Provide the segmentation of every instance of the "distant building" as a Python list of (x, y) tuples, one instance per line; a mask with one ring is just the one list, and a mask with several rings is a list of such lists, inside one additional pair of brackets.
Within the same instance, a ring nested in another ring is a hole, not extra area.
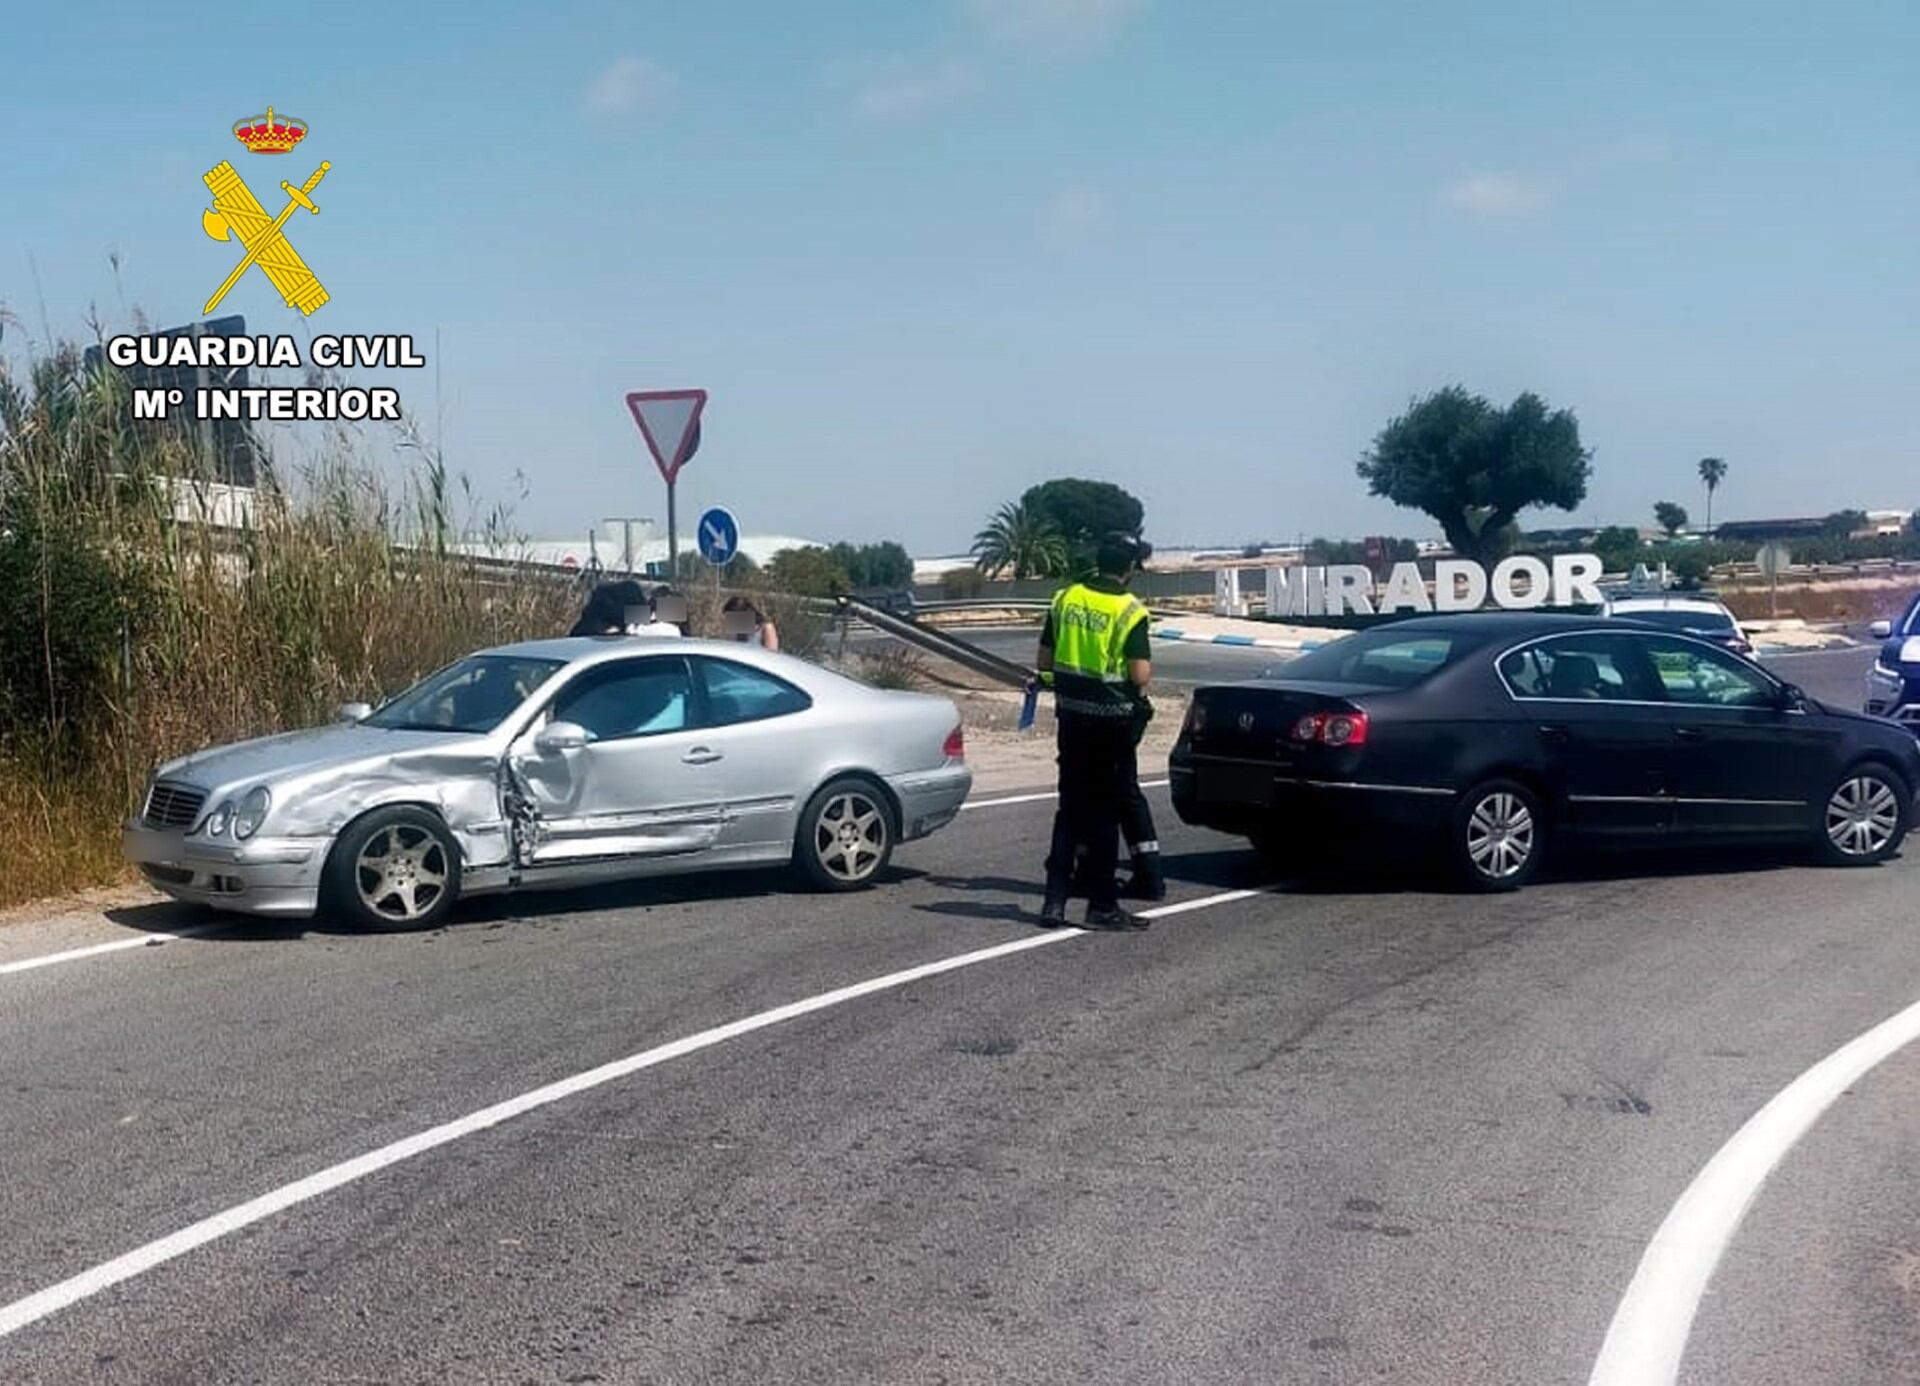
[(1866, 511), (1868, 525), (1859, 533), (1864, 536), (1875, 537), (1897, 536), (1906, 532), (1912, 524), (1914, 511), (1888, 509)]
[(1763, 543), (1770, 540), (1815, 537), (1825, 534), (1826, 517), (1791, 517), (1723, 522), (1715, 527), (1714, 537), (1723, 541)]
[[(593, 532), (578, 540), (529, 539), (458, 544), (461, 551), (483, 557), (575, 569), (613, 572), (622, 569), (624, 536), (616, 531), (612, 534)], [(739, 551), (757, 566), (764, 566), (779, 550), (814, 546), (816, 541), (792, 536), (747, 534), (740, 537)], [(634, 534), (634, 567), (643, 572), (655, 565), (663, 570), (667, 560), (667, 540), (650, 532)], [(682, 534), (680, 545), (682, 557), (699, 552), (692, 534)]]

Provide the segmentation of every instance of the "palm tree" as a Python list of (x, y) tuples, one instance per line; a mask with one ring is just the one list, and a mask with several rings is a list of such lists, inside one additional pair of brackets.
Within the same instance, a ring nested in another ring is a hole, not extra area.
[(1015, 579), (1055, 576), (1066, 567), (1067, 547), (1064, 540), (1048, 521), (1030, 510), (1021, 502), (1004, 504), (975, 536), (971, 549), (978, 568), (990, 578), (1011, 567)]
[(1713, 494), (1728, 471), (1726, 461), (1716, 457), (1707, 457), (1700, 460), (1698, 467), (1698, 473), (1705, 486), (1707, 495), (1706, 523), (1705, 527), (1707, 536), (1711, 538), (1713, 531), (1711, 512)]

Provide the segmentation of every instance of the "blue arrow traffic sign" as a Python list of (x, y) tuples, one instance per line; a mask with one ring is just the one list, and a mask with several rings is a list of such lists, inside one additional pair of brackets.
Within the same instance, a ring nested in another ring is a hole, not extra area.
[(737, 555), (739, 548), (739, 529), (737, 521), (730, 511), (722, 507), (712, 507), (705, 511), (698, 520), (697, 533), (698, 551), (710, 565), (724, 566)]

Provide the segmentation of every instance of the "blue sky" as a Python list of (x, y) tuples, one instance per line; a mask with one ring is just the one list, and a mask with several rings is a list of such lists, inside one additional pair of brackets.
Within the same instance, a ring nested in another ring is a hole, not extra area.
[[(925, 3), (209, 6), (182, 3), (35, 5), (7, 18), (0, 64), (0, 293), (8, 352), (138, 308), (163, 325), (191, 320), (233, 257), (200, 232), (201, 172), (230, 157), (270, 208), (323, 157), (334, 166), (293, 238), (333, 295), (310, 331), (440, 333), (439, 372), (407, 373), (403, 399), (486, 496), (510, 500), (523, 473), (522, 527), (565, 537), (610, 513), (664, 514), (664, 497), (620, 396), (628, 389), (701, 385), (712, 391), (703, 450), (682, 476), (682, 509), (730, 503), (749, 531), (904, 541), (920, 553), (959, 549), (992, 506), (1049, 475), (1105, 476), (1141, 495), (1158, 543), (1434, 530), (1429, 521), (1364, 496), (1352, 462), (1410, 396), (1456, 381), (1502, 401), (1529, 387), (1578, 412), (1597, 475), (1579, 519), (1644, 523), (1661, 497), (1703, 510), (1693, 465), (1708, 453), (1730, 461), (1717, 518), (1920, 504), (1920, 4), (1886, 3), (1234, 3), (1218, 0), (929, 0)], [(248, 156), (225, 132), (268, 102), (311, 123), (307, 145), (282, 161)], [(255, 273), (228, 300), (258, 330), (292, 330), (299, 320)]]

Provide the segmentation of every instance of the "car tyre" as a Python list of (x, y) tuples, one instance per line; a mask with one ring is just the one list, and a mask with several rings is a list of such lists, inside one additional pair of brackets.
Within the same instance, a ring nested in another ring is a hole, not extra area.
[(1537, 873), (1547, 852), (1547, 824), (1536, 792), (1512, 780), (1489, 780), (1473, 786), (1461, 799), (1450, 830), (1449, 852), (1455, 877), (1468, 889), (1488, 893), (1516, 891), (1530, 882)]
[(1865, 762), (1848, 768), (1836, 781), (1819, 807), (1815, 833), (1815, 852), (1823, 863), (1834, 866), (1859, 867), (1875, 865), (1893, 856), (1910, 826), (1914, 790), (1893, 770), (1876, 762)]
[(844, 892), (868, 888), (885, 871), (898, 837), (898, 825), (888, 796), (870, 780), (849, 776), (835, 779), (816, 792), (803, 809), (796, 834), (794, 863), (801, 880), (812, 889), (829, 892)]
[(391, 932), (432, 929), (442, 922), (459, 896), (461, 864), (458, 846), (442, 818), (426, 810), (406, 805), (372, 811), (348, 826), (337, 841), (324, 870), (322, 897), (324, 905), (362, 931)]

